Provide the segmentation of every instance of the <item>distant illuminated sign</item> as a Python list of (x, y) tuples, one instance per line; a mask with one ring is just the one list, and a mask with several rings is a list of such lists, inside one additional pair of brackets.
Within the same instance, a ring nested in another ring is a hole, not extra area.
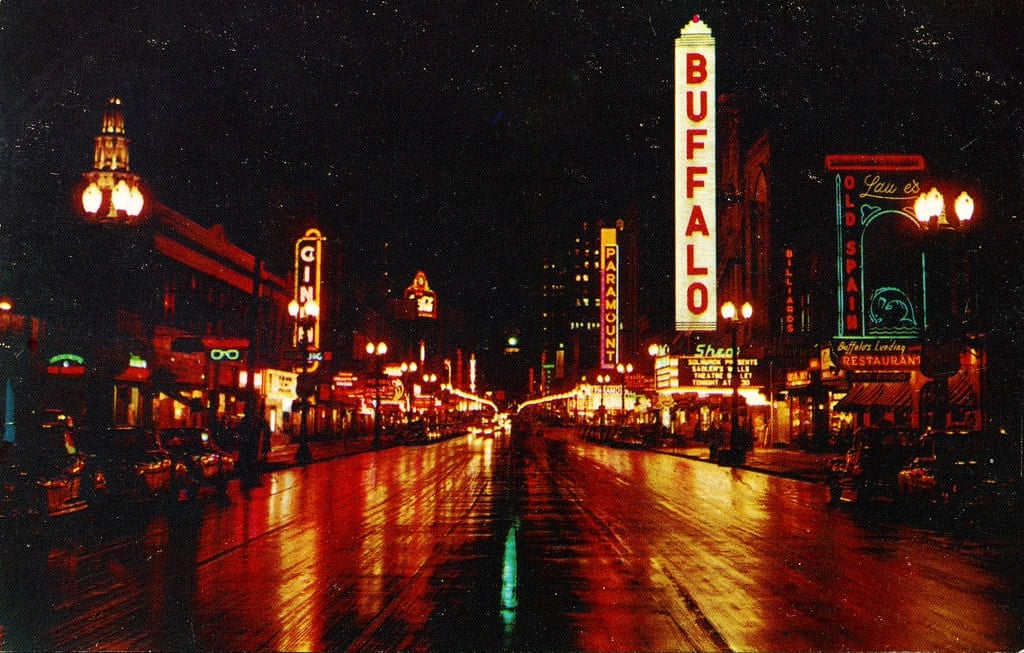
[[(321, 277), (322, 243), (324, 239), (318, 229), (311, 228), (295, 243), (295, 278), (294, 299), (301, 307), (312, 301), (321, 307)], [(320, 318), (319, 314), (310, 316), (301, 324), (296, 320), (293, 336), (293, 345), (298, 347), (301, 340), (305, 341), (307, 349), (314, 350), (319, 349)], [(301, 329), (306, 329), (304, 338), (300, 338)]]
[(135, 354), (130, 354), (128, 366), (133, 368), (146, 369), (148, 366), (148, 362), (141, 357)]
[(619, 325), (619, 308), (618, 304), (619, 290), (619, 260), (616, 228), (602, 228), (600, 235), (600, 264), (601, 268), (600, 291), (600, 343), (601, 367), (606, 369), (614, 367), (618, 361)]
[(675, 171), (675, 329), (682, 331), (714, 331), (717, 327), (717, 230), (715, 41), (709, 27), (696, 16), (683, 28), (675, 43), (675, 128), (674, 149)]
[(415, 274), (413, 282), (405, 291), (404, 295), (406, 299), (410, 299), (416, 301), (416, 315), (420, 318), (424, 318), (433, 319), (437, 317), (436, 293), (430, 288), (426, 275), (423, 271), (419, 271)]
[(208, 350), (208, 356), (211, 361), (236, 361), (241, 359), (241, 351), (237, 349), (223, 349), (216, 348)]
[(84, 375), (86, 371), (83, 357), (77, 355), (65, 353), (56, 355), (49, 358), (47, 362), (47, 373), (51, 375), (64, 376), (80, 376)]

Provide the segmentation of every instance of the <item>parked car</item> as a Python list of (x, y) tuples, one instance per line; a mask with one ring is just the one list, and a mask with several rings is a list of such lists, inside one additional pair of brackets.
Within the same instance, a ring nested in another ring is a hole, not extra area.
[(172, 490), (179, 501), (187, 500), (198, 496), (204, 488), (211, 488), (218, 492), (223, 492), (235, 470), (235, 460), (232, 455), (215, 444), (209, 430), (202, 428), (171, 428), (160, 431), (160, 442), (171, 457), (174, 469)]
[(73, 437), (86, 459), (86, 467), (84, 471), (83, 494), (92, 496), (95, 503), (102, 503), (107, 499), (116, 498), (141, 501), (167, 497), (171, 492), (173, 469), (171, 458), (167, 451), (161, 447), (153, 431), (139, 428), (126, 427), (103, 429), (84, 429), (75, 431)]
[(72, 441), (70, 420), (58, 411), (46, 414), (42, 423), (19, 434), (15, 442), (0, 442), (0, 519), (39, 518), (51, 518), (84, 510), (88, 505), (82, 494), (82, 481), (85, 459)]
[(1004, 431), (945, 430), (926, 433), (921, 439), (918, 455), (898, 472), (898, 487), (901, 500), (918, 507), (929, 506), (947, 507), (962, 510), (993, 508), (997, 510), (1012, 506), (1019, 500), (1019, 480), (1012, 464), (1013, 445)]
[(874, 500), (894, 501), (897, 494), (897, 474), (915, 455), (919, 435), (913, 430), (896, 428), (865, 427), (855, 430), (851, 447), (842, 458), (834, 458), (829, 463), (828, 482), (833, 501), (849, 495), (850, 499), (860, 502)]

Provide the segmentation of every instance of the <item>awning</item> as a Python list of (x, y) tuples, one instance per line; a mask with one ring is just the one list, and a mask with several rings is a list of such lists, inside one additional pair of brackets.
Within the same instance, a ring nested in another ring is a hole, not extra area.
[(854, 382), (846, 396), (837, 403), (834, 410), (842, 412), (856, 412), (877, 407), (891, 408), (902, 407), (911, 407), (913, 399), (909, 386), (903, 383), (887, 382), (859, 383)]
[[(975, 392), (970, 382), (961, 373), (948, 378), (947, 382), (948, 388), (948, 406), (968, 410), (972, 410), (976, 408)], [(935, 381), (929, 381), (921, 388), (921, 399), (926, 402), (934, 402), (935, 387)]]

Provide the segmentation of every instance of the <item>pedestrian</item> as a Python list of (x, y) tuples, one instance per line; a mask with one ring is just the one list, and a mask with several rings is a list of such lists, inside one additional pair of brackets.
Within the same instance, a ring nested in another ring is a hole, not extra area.
[(265, 461), (271, 449), (271, 442), (272, 432), (268, 421), (264, 418), (261, 422), (260, 427), (261, 457)]
[(716, 421), (710, 428), (709, 441), (709, 459), (712, 461), (718, 461), (719, 449), (721, 447), (724, 435), (722, 427), (720, 422)]

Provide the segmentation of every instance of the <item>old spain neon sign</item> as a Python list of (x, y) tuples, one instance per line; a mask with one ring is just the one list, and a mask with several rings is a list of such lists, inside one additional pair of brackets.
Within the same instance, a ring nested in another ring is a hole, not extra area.
[(716, 110), (715, 41), (709, 27), (695, 15), (692, 21), (683, 28), (675, 43), (675, 133), (674, 144), (675, 178), (674, 186), (675, 200), (674, 220), (675, 230), (675, 329), (690, 331), (711, 331), (717, 328)]
[(923, 285), (906, 271), (920, 267), (919, 253), (908, 248), (908, 234), (915, 233), (919, 227), (910, 207), (920, 191), (919, 175), (924, 171), (924, 159), (916, 155), (831, 155), (826, 158), (826, 170), (835, 173), (835, 194), (837, 229), (838, 318), (837, 333), (838, 338), (916, 338), (920, 330), (923, 307)]

